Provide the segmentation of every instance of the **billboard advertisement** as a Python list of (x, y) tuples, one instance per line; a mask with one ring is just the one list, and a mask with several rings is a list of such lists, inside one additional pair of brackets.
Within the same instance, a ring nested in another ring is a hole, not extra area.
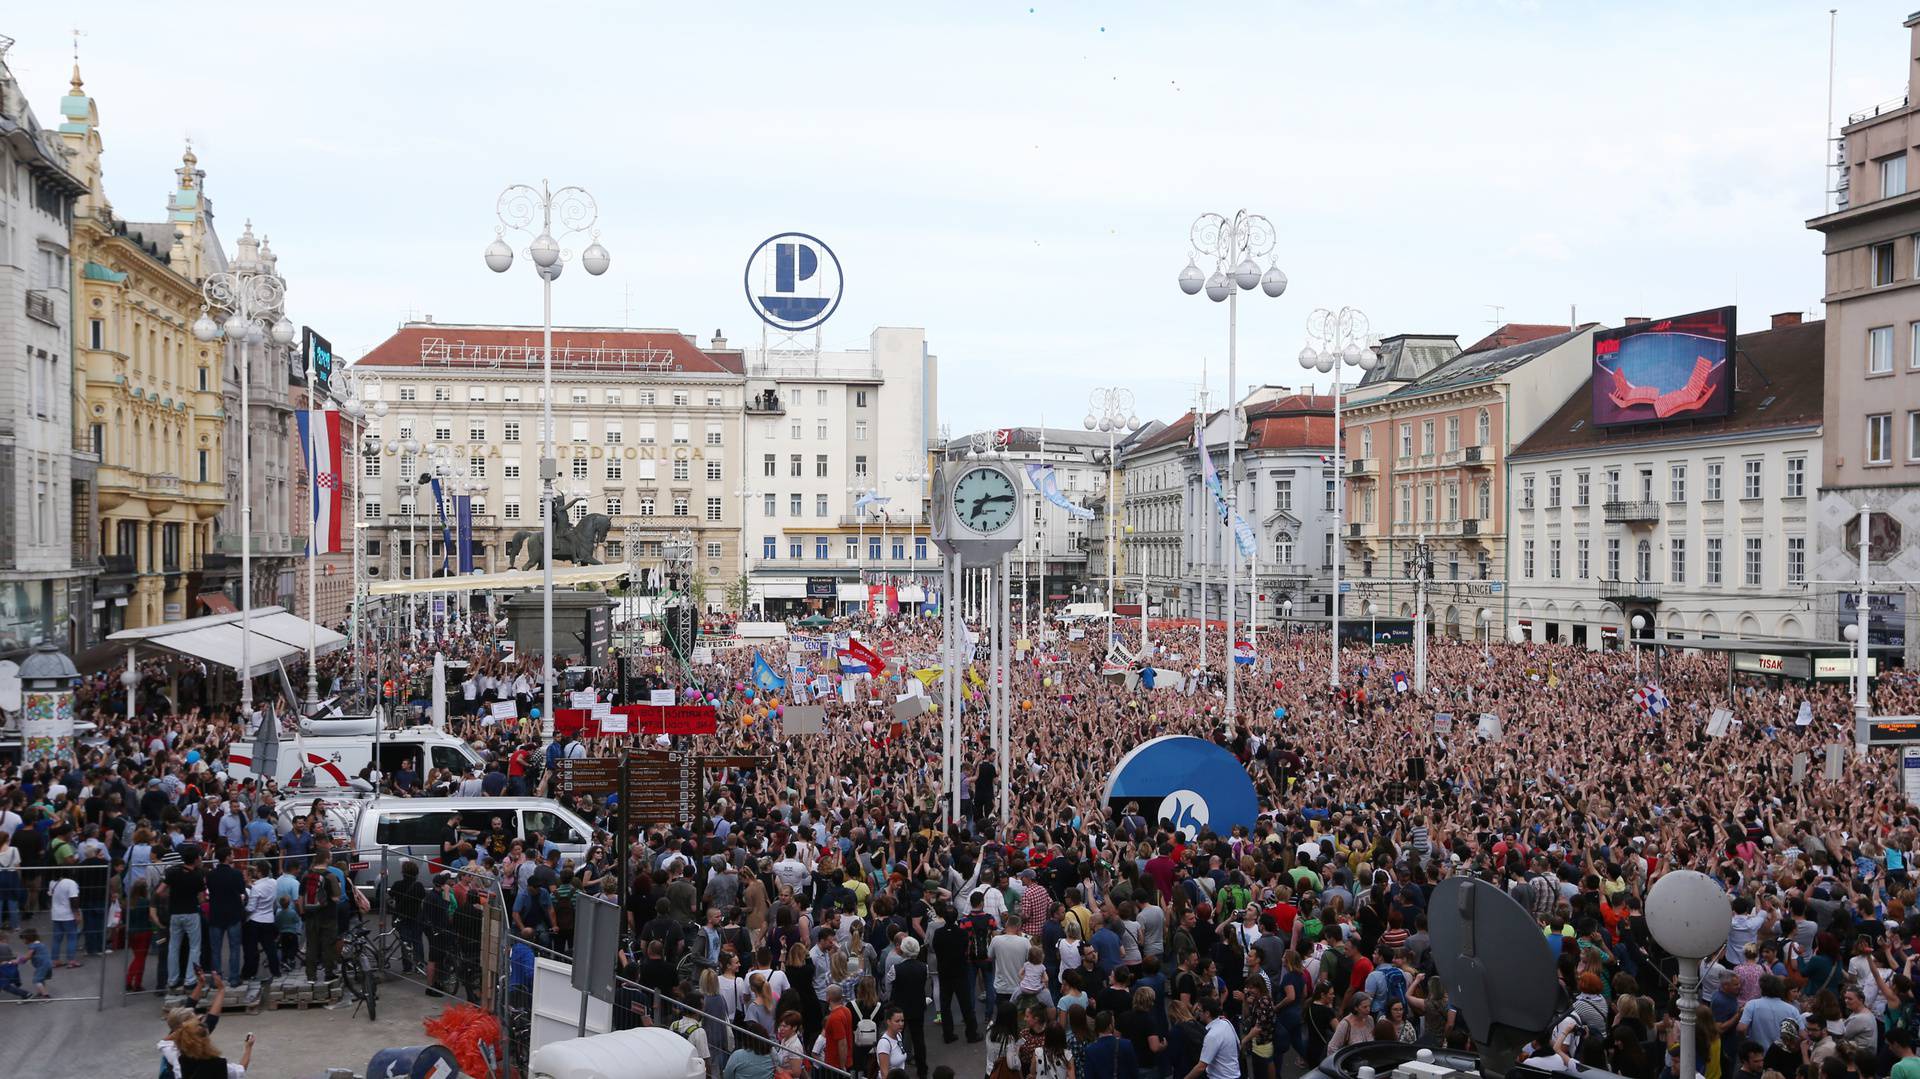
[[(1874, 645), (1905, 647), (1906, 595), (1899, 592), (1872, 592), (1868, 594), (1869, 604), (1867, 626), (1868, 643)], [(1858, 624), (1859, 608), (1859, 594), (1855, 592), (1840, 592), (1838, 596), (1837, 624), (1842, 627)]]
[(329, 386), (334, 363), (330, 342), (309, 327), (302, 326), (302, 351), (294, 360), (295, 366), (292, 376), (296, 383), (305, 384), (306, 368), (310, 362), (314, 373), (316, 390), (325, 391)]
[(1597, 427), (1723, 417), (1730, 411), (1733, 386), (1734, 307), (1723, 308), (1596, 331), (1593, 337), (1592, 421)]

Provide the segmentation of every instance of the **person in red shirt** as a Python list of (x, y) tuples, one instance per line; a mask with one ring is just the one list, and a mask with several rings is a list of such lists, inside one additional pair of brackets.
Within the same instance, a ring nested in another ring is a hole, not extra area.
[(1298, 912), (1297, 907), (1291, 902), (1291, 889), (1283, 886), (1274, 893), (1275, 899), (1267, 911), (1273, 918), (1280, 934), (1291, 939), (1294, 923)]
[(529, 752), (527, 745), (523, 744), (514, 749), (508, 760), (507, 770), (509, 789), (516, 794), (526, 794), (526, 777)]
[(1374, 970), (1374, 964), (1361, 947), (1358, 936), (1349, 936), (1345, 942), (1348, 958), (1352, 965), (1352, 972), (1347, 986), (1342, 988), (1342, 994), (1337, 1011), (1344, 1013), (1348, 1003), (1352, 996), (1363, 992), (1367, 978)]
[(851, 1069), (853, 1058), (853, 1034), (854, 1026), (852, 1012), (845, 1004), (843, 992), (837, 984), (828, 987), (826, 994), (826, 1006), (828, 1010), (824, 1023), (822, 1057), (830, 1067), (846, 1070)]
[(1172, 844), (1164, 841), (1160, 844), (1157, 856), (1147, 861), (1144, 867), (1145, 871), (1153, 880), (1160, 896), (1172, 896), (1177, 865)]

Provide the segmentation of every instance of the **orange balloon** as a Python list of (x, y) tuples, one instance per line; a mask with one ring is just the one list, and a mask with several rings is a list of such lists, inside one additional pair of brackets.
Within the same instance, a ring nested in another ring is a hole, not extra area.
[(1031, 700), (1023, 700), (1022, 705), (1023, 710), (1031, 710), (1033, 703)]

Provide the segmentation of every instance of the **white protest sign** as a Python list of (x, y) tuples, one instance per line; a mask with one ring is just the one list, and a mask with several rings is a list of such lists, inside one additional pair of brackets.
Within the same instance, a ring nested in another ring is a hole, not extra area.
[(1476, 732), (1481, 739), (1488, 741), (1499, 741), (1503, 733), (1503, 725), (1498, 716), (1490, 713), (1484, 713), (1479, 716)]
[(496, 721), (511, 721), (517, 718), (517, 707), (514, 701), (496, 701), (491, 705), (490, 717)]
[(692, 651), (690, 661), (695, 664), (702, 665), (710, 665), (714, 662), (713, 651), (710, 646), (696, 646)]
[(1794, 725), (1801, 727), (1810, 726), (1813, 720), (1813, 714), (1810, 701), (1803, 700), (1799, 706)]
[(1445, 735), (1450, 733), (1453, 727), (1454, 718), (1451, 713), (1439, 712), (1433, 715), (1433, 732), (1438, 735)]
[(676, 703), (675, 692), (671, 689), (654, 689), (649, 692), (649, 704), (655, 706), (671, 706)]
[(781, 723), (783, 732), (788, 735), (817, 734), (823, 730), (825, 711), (824, 707), (812, 705), (789, 705), (784, 708)]
[(590, 689), (572, 691), (569, 695), (570, 707), (576, 709), (591, 709), (597, 702), (597, 691)]
[(1708, 737), (1717, 738), (1725, 736), (1731, 724), (1733, 717), (1731, 712), (1726, 709), (1715, 709), (1711, 714), (1705, 732)]
[(625, 713), (613, 713), (610, 704), (602, 703), (594, 707), (593, 715), (603, 734), (629, 734), (630, 726), (629, 716)]

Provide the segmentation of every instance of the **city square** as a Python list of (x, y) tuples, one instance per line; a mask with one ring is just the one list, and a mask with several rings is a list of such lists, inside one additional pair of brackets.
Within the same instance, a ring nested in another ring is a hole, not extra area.
[[(1920, 625), (1920, 290), (1920, 202), (1906, 178), (1920, 135), (1920, 13), (1759, 5), (1746, 12), (1272, 6), (1243, 26), (1148, 9), (819, 10), (814, 27), (758, 25), (759, 12), (602, 5), (558, 14), (598, 34), (474, 65), (508, 11), (391, 10), (376, 41), (339, 19), (232, 8), (229, 28), (361, 54), (305, 69), (229, 46), (226, 69), (173, 62), (162, 12), (110, 3), (0, 24), (0, 481), (0, 984), (0, 1056), (7, 1074), (608, 1079), (1524, 1079), (1564, 1071), (1642, 1079), (1920, 1079)], [(1626, 63), (1657, 80), (1582, 80), (1574, 67)], [(1228, 33), (1279, 64), (1219, 64)], [(656, 90), (724, 74), (684, 103)], [(644, 41), (654, 84), (625, 74)]]

